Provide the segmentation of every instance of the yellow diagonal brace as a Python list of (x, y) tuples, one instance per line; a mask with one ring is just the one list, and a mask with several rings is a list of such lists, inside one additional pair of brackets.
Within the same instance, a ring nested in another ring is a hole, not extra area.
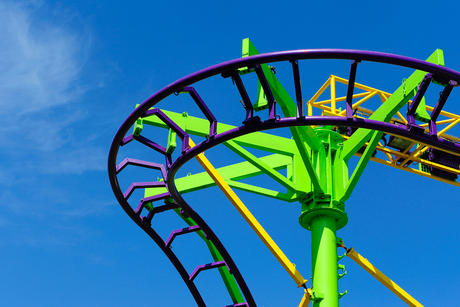
[(363, 257), (359, 254), (352, 248), (346, 252), (348, 257), (349, 257), (359, 265), (385, 286), (410, 306), (415, 307), (424, 307), (422, 305), (400, 287), (380, 271), (370, 263), (367, 259)]
[(308, 307), (311, 300), (312, 294), (312, 290), (308, 288), (309, 289), (305, 289), (305, 293), (299, 305), (299, 307)]
[[(296, 269), (295, 265), (290, 262), (289, 260), (264, 229), (230, 187), (205, 156), (201, 153), (195, 157), (201, 165), (214, 181), (250, 226), (276, 258), (296, 283), (299, 288), (307, 282)], [(196, 145), (189, 138), (189, 146), (192, 147)]]

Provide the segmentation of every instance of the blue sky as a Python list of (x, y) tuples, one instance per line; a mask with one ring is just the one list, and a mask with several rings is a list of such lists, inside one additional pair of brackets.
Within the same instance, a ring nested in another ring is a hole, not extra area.
[[(460, 71), (457, 15), (460, 7), (456, 1), (442, 7), (432, 1), (406, 2), (399, 1), (375, 2), (367, 1), (295, 2), (255, 1), (137, 2), (131, 5), (124, 1), (0, 1), (0, 211), (0, 306), (195, 306), (192, 298), (176, 271), (158, 247), (125, 214), (113, 196), (106, 171), (108, 150), (115, 132), (134, 107), (161, 88), (183, 76), (211, 65), (241, 57), (241, 40), (249, 36), (260, 52), (310, 48), (340, 48), (379, 51), (426, 59), (437, 47), (444, 50), (446, 66)], [(424, 305), (454, 306), (460, 291), (458, 257), (458, 188), (370, 162), (347, 206), (349, 224), (337, 234)], [(246, 279), (259, 306), (297, 306), (303, 294), (217, 190), (212, 188), (186, 197), (210, 222), (230, 252)], [(238, 192), (242, 199), (304, 276), (310, 277), (310, 234), (298, 225), (299, 205), (281, 203)], [(341, 306), (405, 306), (401, 301), (350, 260), (344, 258), (348, 275), (339, 281), (340, 290), (349, 292), (341, 301)], [(376, 74), (369, 85), (392, 93), (404, 77), (399, 71), (394, 80)], [(212, 307), (231, 303), (203, 279), (200, 284)], [(314, 94), (318, 81), (312, 71), (310, 89), (308, 79), (302, 79), (306, 96)], [(446, 109), (459, 114), (455, 99), (450, 99)], [(213, 196), (215, 208), (202, 203)], [(191, 253), (192, 249), (178, 248), (178, 253)], [(210, 93), (216, 98), (224, 93)]]

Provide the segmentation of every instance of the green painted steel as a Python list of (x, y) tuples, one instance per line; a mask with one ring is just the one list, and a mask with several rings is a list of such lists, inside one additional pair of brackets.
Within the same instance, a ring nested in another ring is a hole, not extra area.
[(384, 133), (379, 131), (373, 131), (371, 139), (368, 144), (352, 175), (351, 176), (346, 187), (339, 198), (341, 202), (345, 202), (349, 198), (365, 168), (367, 165), (376, 148)]
[[(289, 128), (309, 176), (312, 183), (317, 190), (322, 190), (317, 174), (313, 168), (309, 152), (313, 149), (315, 151), (320, 150), (320, 143), (315, 133), (311, 127), (307, 126), (303, 126), (301, 127), (291, 127)], [(276, 77), (271, 69), (266, 63), (261, 66), (266, 79), (269, 85), (276, 102), (278, 103), (285, 117), (292, 117), (296, 115), (296, 105), (290, 96)], [(243, 42), (243, 57), (260, 54), (257, 50), (247, 37)], [(260, 101), (260, 92), (264, 90), (258, 85), (259, 94), (258, 96)]]
[[(261, 132), (256, 132), (247, 135), (241, 136), (233, 140), (233, 141), (242, 146), (265, 151), (272, 153), (277, 153), (287, 155), (299, 154), (294, 141), (286, 138)], [(165, 110), (162, 110), (169, 118), (181, 127), (184, 131), (193, 136), (207, 137), (209, 133), (209, 121), (207, 120), (188, 115), (187, 113), (177, 113)], [(156, 116), (150, 116), (143, 119), (143, 123), (149, 125), (169, 129), (167, 125)], [(217, 126), (217, 133), (221, 133), (237, 127), (228, 124), (218, 123)]]
[(295, 189), (293, 182), (289, 180), (285, 177), (262, 161), (258, 158), (242, 147), (238, 145), (233, 141), (224, 142), (226, 146), (241, 157), (256, 167), (261, 170), (270, 177), (291, 191), (294, 191)]
[[(347, 225), (348, 219), (345, 209), (345, 201), (349, 198), (384, 133), (360, 128), (345, 141), (342, 136), (330, 127), (315, 128), (302, 126), (289, 128), (293, 139), (285, 138), (260, 132), (245, 135), (224, 143), (230, 149), (246, 161), (216, 169), (230, 187), (260, 195), (289, 202), (299, 201), (301, 205), (300, 225), (311, 231), (312, 243), (313, 307), (336, 307), (341, 296), (338, 291), (338, 279), (346, 274), (338, 274), (336, 240), (336, 231)], [(415, 95), (419, 84), (425, 75), (424, 71), (415, 71), (369, 118), (375, 120), (389, 122), (396, 113)], [(276, 102), (280, 107), (285, 117), (296, 117), (296, 105), (274, 74), (270, 66), (264, 63), (261, 67)], [(208, 137), (210, 124), (208, 120), (168, 111), (162, 111), (187, 133), (193, 136)], [(214, 186), (215, 183), (205, 171), (175, 180), (179, 192), (186, 193)], [(242, 302), (241, 294), (234, 280), (224, 268), (219, 269), (234, 303)], [(279, 184), (279, 189), (269, 189), (240, 181), (258, 175), (266, 175)], [(154, 115), (136, 121), (133, 134), (140, 135), (144, 124), (169, 129), (167, 125)], [(258, 99), (254, 106), (255, 112), (269, 107), (262, 87), (258, 80), (257, 95)], [(351, 176), (349, 176), (348, 160), (367, 142), (367, 146)], [(243, 43), (243, 57), (259, 54), (257, 50), (248, 38)], [(445, 65), (442, 50), (436, 50), (426, 61), (440, 65)], [(166, 147), (171, 154), (177, 146), (175, 133), (170, 130)], [(167, 189), (155, 188), (145, 189), (145, 197), (164, 193)], [(209, 241), (205, 241), (215, 261), (219, 261), (221, 257)], [(418, 116), (426, 120), (428, 115), (423, 101), (417, 110)], [(225, 132), (236, 127), (218, 122), (217, 133)], [(256, 149), (266, 152), (265, 156), (257, 157), (246, 149)], [(253, 73), (255, 71), (246, 67), (239, 70), (241, 75)], [(195, 223), (183, 217), (177, 212), (192, 227)], [(278, 172), (286, 169), (286, 177)], [(204, 239), (203, 232), (197, 234)]]
[[(423, 79), (426, 73), (422, 71), (416, 70), (376, 111), (368, 119), (389, 122), (394, 115), (413, 97), (414, 97), (418, 86)], [(371, 130), (360, 128), (345, 142), (341, 157), (345, 160), (350, 159), (369, 139), (372, 132)], [(444, 59), (442, 50), (438, 49), (425, 61), (444, 66)]]
[[(302, 193), (295, 193), (288, 190), (284, 192), (266, 189), (246, 184), (240, 183), (237, 181), (265, 174), (262, 170), (248, 162), (239, 163), (219, 168), (217, 170), (230, 186), (234, 186), (242, 190), (253, 192), (257, 194), (290, 202), (297, 201)], [(205, 172), (201, 172), (196, 174), (191, 174), (188, 176), (176, 179), (176, 186), (179, 192), (183, 194), (215, 186), (215, 183), (209, 175)], [(293, 161), (292, 157), (278, 154), (275, 154), (262, 157), (258, 160), (269, 168), (275, 171), (283, 169), (290, 169), (293, 173)], [(157, 195), (167, 192), (165, 188), (147, 188), (145, 192), (145, 197)]]
[(339, 294), (338, 289), (337, 255), (336, 236), (336, 222), (333, 217), (325, 215), (319, 215), (312, 220), (311, 225), (311, 236), (312, 240), (311, 244), (312, 252), (312, 279), (313, 307), (338, 307)]
[[(369, 143), (357, 166), (354, 170), (349, 183), (345, 187), (340, 198), (342, 202), (346, 201), (350, 196), (372, 155), (383, 133), (374, 131), (367, 129), (360, 128), (345, 142), (340, 153), (341, 159), (348, 160), (361, 148), (369, 141)], [(387, 122), (389, 122), (392, 118), (409, 100), (415, 96), (418, 86), (423, 79), (426, 73), (422, 71), (416, 70), (409, 78), (405, 79), (402, 85), (369, 117), (369, 119)], [(425, 61), (444, 66), (444, 59), (442, 50), (438, 49)], [(425, 112), (417, 110), (423, 117)]]
[[(243, 303), (244, 299), (238, 286), (232, 274), (228, 271), (227, 267), (223, 266), (218, 268), (219, 272), (224, 283), (234, 304)], [(203, 231), (200, 230), (196, 232), (201, 239), (205, 242), (213, 258), (214, 262), (222, 261), (223, 257), (220, 254), (217, 249), (211, 241), (207, 240)], [(172, 209), (190, 226), (195, 226), (197, 225), (195, 221), (189, 217), (187, 218), (180, 214), (180, 209)]]
[[(343, 137), (330, 129), (331, 127), (315, 128), (316, 134), (322, 145), (320, 150), (312, 154), (313, 164), (320, 178), (323, 190), (319, 191), (313, 189), (301, 198), (302, 210), (299, 220), (301, 226), (311, 231), (312, 268), (313, 284), (312, 290), (313, 294), (313, 306), (330, 307), (336, 307), (339, 303), (337, 260), (336, 231), (344, 227), (348, 221), (344, 203), (340, 201), (340, 197), (343, 192), (343, 181), (348, 182), (348, 167), (334, 168), (336, 161), (343, 166), (342, 161), (337, 154), (343, 147)], [(335, 179), (336, 174), (339, 180)]]

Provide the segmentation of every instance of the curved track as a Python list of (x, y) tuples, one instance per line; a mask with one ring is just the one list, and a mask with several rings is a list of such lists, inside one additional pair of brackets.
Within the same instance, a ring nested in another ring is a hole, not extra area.
[[(232, 289), (233, 306), (257, 306), (250, 291), (232, 258), (214, 232), (195, 210), (182, 198), (175, 185), (175, 177), (179, 169), (190, 159), (214, 146), (249, 133), (277, 128), (319, 125), (329, 125), (343, 127), (365, 128), (382, 132), (419, 142), (455, 155), (460, 155), (460, 144), (453, 143), (433, 135), (417, 132), (409, 126), (367, 119), (362, 119), (351, 116), (344, 117), (336, 116), (304, 116), (298, 69), (299, 60), (326, 59), (343, 59), (358, 62), (370, 61), (403, 66), (431, 73), (431, 77), (453, 88), (460, 82), (460, 73), (432, 63), (405, 57), (383, 53), (352, 50), (319, 49), (321, 50), (300, 50), (269, 53), (234, 60), (209, 67), (185, 77), (165, 87), (147, 99), (128, 116), (115, 135), (109, 152), (108, 167), (109, 177), (115, 196), (125, 211), (160, 247), (176, 268), (192, 294), (198, 306), (206, 306), (194, 282), (196, 276), (201, 270), (218, 267), (228, 287)], [(190, 149), (189, 142), (189, 135), (159, 109), (152, 109), (158, 102), (175, 93), (186, 91), (195, 92), (189, 85), (218, 74), (232, 78), (237, 84), (238, 90), (245, 105), (246, 115), (240, 119), (246, 124), (218, 134), (216, 129), (218, 122), (204, 102), (192, 95), (211, 124), (208, 139)], [(297, 102), (297, 116), (283, 117), (276, 113), (276, 102), (271, 95), (269, 86), (261, 73), (260, 64), (287, 61), (292, 62)], [(187, 272), (179, 259), (170, 248), (171, 243), (175, 236), (195, 231), (206, 238), (209, 249), (214, 251), (214, 262), (197, 266), (194, 272)], [(181, 154), (175, 161), (171, 161), (171, 154), (163, 147), (143, 136), (127, 133), (139, 118), (146, 118), (156, 116), (168, 127), (178, 134), (182, 141)], [(269, 110), (266, 120), (253, 115), (253, 110), (237, 70), (245, 67), (255, 70), (269, 100)], [(172, 231), (170, 237), (164, 241), (152, 227), (152, 219), (155, 214), (168, 210), (180, 210), (184, 219), (188, 220), (189, 227)], [(121, 190), (117, 176), (128, 165), (158, 170), (162, 173), (163, 181), (151, 182), (133, 182), (126, 192)], [(150, 162), (127, 158), (117, 165), (118, 149), (133, 141), (137, 141), (164, 155), (164, 161)], [(168, 192), (148, 198), (139, 199), (138, 207), (134, 208), (127, 202), (134, 189), (165, 187)], [(165, 199), (167, 204), (154, 207), (145, 217), (141, 215), (147, 203)], [(236, 282), (238, 287), (228, 285)], [(244, 300), (237, 292), (241, 290)], [(354, 77), (355, 71), (349, 75)], [(353, 82), (350, 90), (353, 91)]]

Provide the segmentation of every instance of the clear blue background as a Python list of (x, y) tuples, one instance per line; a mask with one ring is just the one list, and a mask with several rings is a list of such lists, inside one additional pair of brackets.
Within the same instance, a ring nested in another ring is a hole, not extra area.
[[(425, 59), (437, 48), (443, 49), (447, 67), (460, 71), (458, 23), (459, 3), (454, 1), (438, 4), (432, 1), (352, 1), (194, 1), (141, 1), (130, 4), (124, 1), (0, 1), (0, 306), (194, 306), (194, 301), (177, 273), (158, 247), (126, 215), (115, 200), (108, 181), (106, 167), (108, 148), (117, 129), (136, 104), (177, 79), (202, 68), (241, 56), (241, 40), (249, 36), (260, 52), (310, 48), (342, 48), (381, 51)], [(349, 224), (337, 234), (424, 305), (455, 306), (460, 292), (458, 256), (460, 250), (458, 240), (458, 188), (371, 162), (347, 205)], [(297, 306), (303, 294), (216, 188), (186, 196), (217, 232), (240, 268), (259, 306)], [(309, 234), (298, 225), (299, 205), (281, 203), (238, 192), (243, 200), (305, 277), (311, 277)], [(400, 300), (349, 259), (344, 258), (348, 275), (339, 281), (340, 290), (349, 292), (340, 302), (342, 306), (406, 306)], [(203, 278), (197, 281), (211, 307), (231, 304), (218, 285)], [(400, 85), (403, 77), (382, 78), (377, 70), (371, 86), (390, 92)], [(177, 252), (185, 257), (197, 253), (183, 238), (185, 248), (177, 247)], [(303, 78), (304, 96), (311, 96), (317, 88)], [(458, 114), (460, 110), (457, 99), (450, 99), (446, 109)], [(323, 82), (311, 74), (312, 83)]]

